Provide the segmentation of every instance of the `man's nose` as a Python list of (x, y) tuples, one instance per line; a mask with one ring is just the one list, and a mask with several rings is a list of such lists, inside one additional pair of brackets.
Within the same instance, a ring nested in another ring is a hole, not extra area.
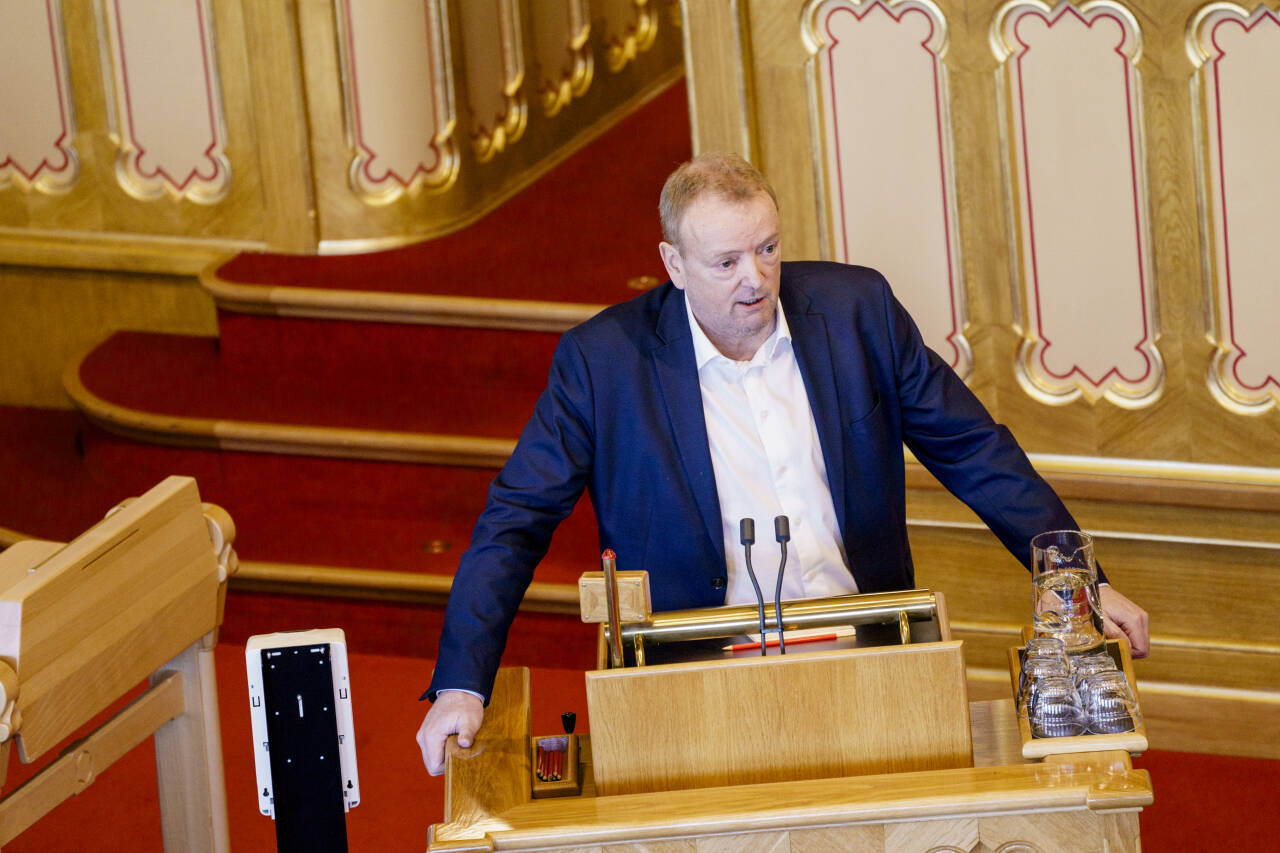
[(764, 281), (764, 276), (760, 259), (753, 255), (740, 266), (744, 283), (757, 288)]

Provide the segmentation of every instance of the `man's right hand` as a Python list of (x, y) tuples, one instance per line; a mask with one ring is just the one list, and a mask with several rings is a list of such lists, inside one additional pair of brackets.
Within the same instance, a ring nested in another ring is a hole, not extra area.
[(445, 768), (445, 743), (451, 734), (458, 734), (458, 745), (465, 748), (473, 746), (474, 737), (483, 722), (484, 709), (482, 699), (470, 693), (457, 690), (441, 690), (425, 717), (416, 737), (422, 753), (424, 764), (431, 775), (441, 775)]

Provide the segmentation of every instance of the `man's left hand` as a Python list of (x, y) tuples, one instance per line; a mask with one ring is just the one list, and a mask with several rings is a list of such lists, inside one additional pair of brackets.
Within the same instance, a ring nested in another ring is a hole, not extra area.
[(1150, 645), (1147, 612), (1107, 584), (1102, 584), (1099, 588), (1106, 636), (1110, 638), (1127, 637), (1131, 647), (1131, 652), (1134, 659), (1144, 658), (1148, 655)]

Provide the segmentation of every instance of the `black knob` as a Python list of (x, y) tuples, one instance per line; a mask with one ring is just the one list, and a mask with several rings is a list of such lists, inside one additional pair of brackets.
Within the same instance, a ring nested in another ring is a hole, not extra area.
[(567, 734), (572, 734), (576, 724), (576, 713), (572, 712), (565, 712), (561, 714), (561, 718), (564, 731)]

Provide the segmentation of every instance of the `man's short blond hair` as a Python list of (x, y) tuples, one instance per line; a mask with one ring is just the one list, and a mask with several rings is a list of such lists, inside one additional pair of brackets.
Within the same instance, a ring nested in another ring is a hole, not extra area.
[(776, 193), (765, 177), (743, 157), (732, 153), (710, 152), (698, 156), (684, 163), (671, 173), (663, 187), (659, 204), (660, 219), (664, 238), (669, 244), (678, 245), (679, 231), (684, 215), (695, 200), (706, 194), (713, 194), (734, 202), (746, 201), (761, 193), (767, 194), (777, 209), (778, 203)]

